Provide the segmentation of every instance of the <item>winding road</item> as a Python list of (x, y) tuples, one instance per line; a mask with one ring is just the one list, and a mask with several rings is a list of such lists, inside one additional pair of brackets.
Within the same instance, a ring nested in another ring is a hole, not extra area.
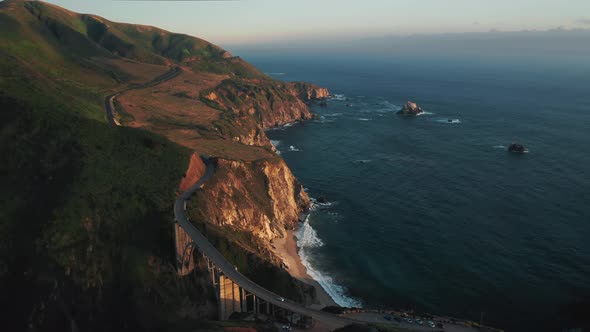
[[(287, 300), (255, 283), (234, 269), (234, 265), (227, 261), (224, 257), (207, 239), (189, 220), (185, 207), (192, 194), (201, 188), (206, 181), (213, 175), (215, 169), (213, 164), (209, 159), (204, 159), (206, 166), (206, 172), (194, 185), (176, 199), (174, 206), (174, 211), (175, 219), (195, 243), (201, 253), (205, 254), (221, 271), (225, 276), (229, 278), (235, 283), (252, 294), (272, 304), (287, 310), (306, 316), (311, 317), (332, 328), (336, 328), (360, 322), (322, 311), (311, 309), (293, 301)], [(105, 108), (108, 121), (111, 125), (116, 126), (118, 125), (114, 117), (115, 108), (114, 103), (117, 97), (126, 92), (135, 89), (141, 89), (159, 84), (176, 77), (182, 70), (178, 67), (174, 67), (169, 71), (147, 83), (123, 89), (105, 97)]]
[[(176, 199), (174, 206), (174, 218), (194, 242), (200, 252), (207, 256), (223, 274), (242, 288), (260, 298), (281, 308), (312, 318), (321, 323), (323, 329), (331, 330), (353, 324), (360, 324), (379, 323), (391, 326), (391, 322), (381, 320), (383, 314), (377, 313), (370, 317), (360, 317), (356, 319), (345, 317), (314, 309), (308, 308), (296, 302), (285, 299), (250, 280), (235, 269), (234, 265), (227, 261), (224, 257), (190, 221), (186, 211), (186, 205), (191, 196), (197, 191), (201, 189), (204, 184), (214, 173), (215, 169), (214, 164), (208, 159), (202, 158), (206, 165), (205, 174), (193, 185)], [(173, 66), (169, 71), (147, 83), (128, 87), (105, 97), (105, 106), (108, 122), (114, 126), (119, 125), (114, 117), (115, 108), (114, 103), (117, 97), (130, 90), (150, 87), (172, 79), (181, 73), (181, 67)], [(472, 331), (478, 331), (479, 329), (457, 324), (450, 324), (447, 323), (446, 331), (457, 331), (461, 332)], [(392, 324), (413, 330), (425, 329), (430, 330), (426, 327), (406, 326), (401, 324)], [(497, 331), (499, 330), (485, 328), (489, 331)], [(350, 314), (363, 316), (362, 314)]]
[(177, 76), (181, 71), (180, 67), (173, 66), (169, 71), (157, 77), (151, 81), (146, 83), (134, 86), (129, 87), (118, 91), (105, 97), (105, 108), (108, 122), (114, 126), (118, 126), (118, 124), (114, 117), (115, 109), (114, 103), (116, 98), (120, 95), (128, 91), (136, 89), (141, 89), (156, 85), (164, 82), (173, 78)]
[(293, 301), (288, 300), (262, 287), (235, 270), (234, 265), (227, 261), (224, 257), (207, 239), (189, 220), (185, 207), (185, 203), (189, 200), (193, 193), (200, 189), (203, 185), (214, 173), (214, 166), (211, 161), (204, 159), (206, 166), (206, 172), (190, 189), (180, 195), (175, 202), (174, 207), (174, 213), (176, 220), (195, 243), (201, 253), (205, 254), (223, 273), (227, 277), (244, 289), (262, 299), (284, 309), (306, 316), (310, 317), (333, 327), (342, 327), (350, 324), (359, 322), (322, 311), (311, 309)]

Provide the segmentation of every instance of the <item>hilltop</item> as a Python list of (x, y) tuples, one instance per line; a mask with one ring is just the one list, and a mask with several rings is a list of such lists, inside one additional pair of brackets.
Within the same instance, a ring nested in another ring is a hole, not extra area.
[[(207, 228), (211, 240), (249, 277), (294, 300), (314, 301), (313, 289), (290, 278), (270, 249), (270, 240), (284, 236), (286, 229), (294, 227), (300, 212), (309, 206), (307, 195), (263, 132), (266, 128), (312, 117), (306, 102), (329, 95), (327, 90), (305, 83), (286, 83), (269, 78), (247, 62), (202, 39), (147, 26), (118, 23), (93, 15), (76, 13), (39, 1), (12, 0), (0, 2), (0, 118), (0, 151), (6, 160), (0, 167), (2, 183), (0, 225), (0, 309), (12, 319), (5, 324), (18, 330), (28, 326), (38, 330), (63, 329), (73, 323), (83, 330), (184, 330), (215, 316), (214, 299), (206, 276), (199, 268), (185, 279), (176, 276), (171, 208), (182, 178), (195, 179), (202, 168), (196, 155), (211, 155), (218, 168), (206, 191), (196, 194), (189, 208), (193, 220)], [(117, 127), (109, 126), (103, 107), (105, 96), (133, 87), (139, 87), (174, 68), (179, 68), (179, 74), (172, 79), (153, 86), (128, 91), (115, 99)]]

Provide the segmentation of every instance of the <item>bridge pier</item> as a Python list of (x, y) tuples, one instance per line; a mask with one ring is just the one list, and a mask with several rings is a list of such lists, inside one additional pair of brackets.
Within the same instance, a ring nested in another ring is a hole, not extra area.
[(225, 276), (222, 273), (219, 277), (219, 285), (218, 289), (219, 297), (219, 320), (228, 320), (233, 312), (242, 312), (243, 305), (241, 301), (241, 293), (240, 287), (236, 284), (230, 279)]
[(193, 257), (194, 247), (194, 243), (190, 237), (178, 223), (175, 223), (175, 240), (177, 268), (177, 272), (179, 276), (185, 276), (191, 273), (195, 268), (195, 263)]

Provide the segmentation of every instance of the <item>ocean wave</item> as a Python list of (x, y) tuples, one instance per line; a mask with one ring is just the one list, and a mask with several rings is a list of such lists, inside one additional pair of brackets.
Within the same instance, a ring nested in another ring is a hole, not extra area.
[(370, 159), (362, 159), (358, 160), (354, 160), (353, 163), (358, 164), (364, 164), (372, 162), (372, 160)]
[(336, 121), (333, 118), (329, 119), (328, 119), (324, 116), (320, 116), (320, 119), (315, 121), (315, 122), (320, 123), (332, 123)]
[(331, 114), (325, 114), (322, 116), (327, 117), (338, 117), (343, 115), (343, 113), (333, 113)]
[(436, 114), (435, 113), (426, 111), (424, 111), (418, 114), (415, 115), (417, 116), (432, 115)]
[(285, 130), (285, 129), (293, 126), (297, 124), (299, 122), (290, 122), (292, 123), (287, 123), (282, 125), (269, 128), (263, 129), (266, 131), (264, 132), (280, 131)]
[(461, 120), (457, 119), (438, 119), (440, 120), (436, 120), (436, 122), (443, 123), (454, 124), (458, 124), (462, 123)]
[[(319, 207), (329, 207), (333, 205), (335, 203), (331, 202), (318, 202), (316, 198), (310, 197), (311, 205), (312, 203), (310, 210), (314, 210), (318, 208)], [(305, 192), (305, 189), (304, 190)]]
[(292, 145), (290, 146), (289, 147), (289, 151), (294, 152), (298, 152), (303, 151), (299, 149)]
[(287, 74), (283, 72), (275, 72), (273, 73), (266, 73), (267, 75), (274, 76), (283, 76)]
[(275, 148), (281, 145), (282, 143), (282, 141), (278, 140), (271, 140), (271, 142)]
[(369, 121), (373, 119), (370, 118), (357, 118), (358, 121)]
[(330, 99), (333, 100), (339, 101), (343, 101), (347, 100), (346, 96), (342, 94), (335, 94), (331, 96)]
[(503, 145), (497, 145), (492, 147), (495, 149), (507, 149), (507, 147)]
[(386, 113), (397, 112), (401, 107), (388, 101), (381, 101), (370, 105), (370, 112), (377, 113)]
[(297, 244), (299, 248), (315, 248), (322, 247), (324, 244), (322, 240), (317, 236), (317, 232), (312, 227), (309, 222), (311, 214), (308, 214), (305, 219), (298, 233), (297, 240)]
[(306, 267), (308, 275), (311, 277), (320, 284), (320, 285), (337, 304), (343, 307), (362, 307), (362, 303), (358, 300), (350, 297), (346, 295), (347, 290), (334, 282), (333, 278), (315, 268), (311, 262), (311, 249), (320, 247), (324, 245), (321, 239), (318, 237), (316, 232), (309, 223), (310, 215), (308, 215), (296, 235), (297, 239), (297, 244), (299, 249), (298, 253), (302, 263)]

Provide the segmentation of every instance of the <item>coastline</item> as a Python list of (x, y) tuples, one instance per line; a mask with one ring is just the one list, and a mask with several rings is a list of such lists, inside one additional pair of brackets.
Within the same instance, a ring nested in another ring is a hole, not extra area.
[(287, 272), (294, 278), (295, 278), (302, 282), (314, 287), (316, 294), (316, 302), (308, 307), (320, 310), (321, 309), (326, 306), (338, 306), (332, 297), (322, 288), (322, 286), (308, 274), (305, 266), (304, 266), (298, 253), (297, 240), (294, 230), (286, 230), (286, 237), (275, 239), (273, 242), (273, 250), (276, 255), (280, 257), (287, 268)]

